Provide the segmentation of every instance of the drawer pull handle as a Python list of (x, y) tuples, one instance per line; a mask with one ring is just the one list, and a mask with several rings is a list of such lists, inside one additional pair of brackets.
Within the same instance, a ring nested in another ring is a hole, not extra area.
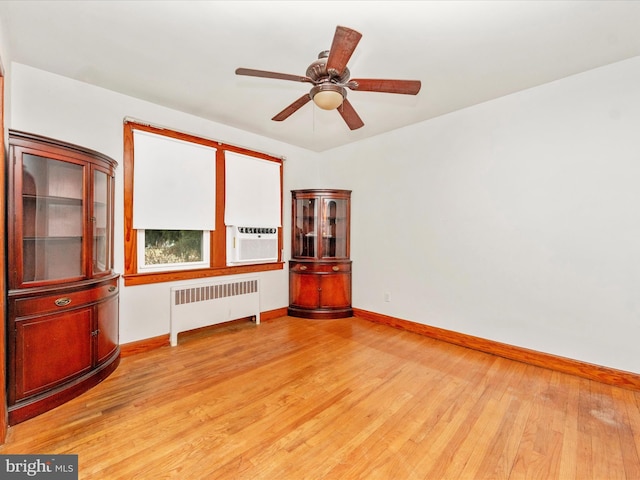
[(332, 269), (334, 271), (339, 271), (340, 269), (340, 267), (338, 266), (333, 266)]
[(303, 271), (307, 269), (307, 266), (303, 266), (305, 265), (301, 266), (300, 265), (300, 270), (301, 270)]
[(113, 292), (115, 291), (117, 287), (113, 285), (112, 285), (108, 287), (108, 292)]
[(70, 298), (66, 297), (62, 297), (55, 300), (55, 305), (61, 307), (66, 306), (70, 304), (72, 300)]

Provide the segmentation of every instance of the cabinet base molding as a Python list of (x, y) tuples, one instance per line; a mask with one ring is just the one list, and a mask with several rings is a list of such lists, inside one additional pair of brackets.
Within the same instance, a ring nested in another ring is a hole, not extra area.
[(108, 377), (117, 367), (120, 361), (120, 351), (118, 349), (109, 360), (103, 363), (100, 367), (77, 379), (56, 389), (48, 391), (42, 394), (17, 403), (8, 407), (8, 415), (9, 425), (15, 425), (52, 409), (63, 404), (87, 391)]
[(289, 307), (286, 312), (289, 316), (312, 319), (333, 319), (348, 318), (353, 316), (353, 308), (333, 309), (325, 311), (319, 310), (312, 310), (293, 307)]
[(426, 336), (438, 340), (524, 363), (584, 378), (613, 386), (635, 390), (640, 390), (640, 374), (588, 363), (577, 360), (519, 347), (414, 322), (360, 309), (355, 308), (353, 313), (356, 317)]

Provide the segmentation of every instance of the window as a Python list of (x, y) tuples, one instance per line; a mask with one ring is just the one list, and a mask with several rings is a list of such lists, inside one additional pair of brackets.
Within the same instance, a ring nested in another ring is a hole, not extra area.
[[(269, 155), (174, 131), (125, 120), (124, 133), (125, 285), (132, 285), (267, 270), (282, 269), (282, 160)], [(227, 265), (227, 226), (239, 223), (258, 222), (260, 227), (274, 227), (277, 232), (277, 261), (266, 264)]]
[(139, 272), (179, 270), (209, 267), (209, 234), (215, 227), (215, 203), (216, 149), (206, 146), (140, 130), (133, 131), (135, 168), (133, 199), (133, 226), (137, 231), (138, 255), (137, 267)]
[(151, 272), (170, 271), (200, 268), (207, 268), (209, 264), (209, 243), (210, 231), (194, 230), (137, 230), (138, 262), (138, 272)]
[[(241, 226), (281, 227), (281, 206), (279, 201), (281, 197), (279, 175), (280, 177), (280, 166), (272, 162), (249, 156), (226, 152), (225, 157), (225, 225)], [(251, 192), (248, 196), (247, 192)]]

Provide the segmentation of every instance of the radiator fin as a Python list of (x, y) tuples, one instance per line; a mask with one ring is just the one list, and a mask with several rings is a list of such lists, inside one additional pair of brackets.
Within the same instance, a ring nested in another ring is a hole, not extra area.
[(174, 295), (174, 305), (180, 305), (188, 303), (198, 302), (218, 299), (232, 296), (241, 295), (258, 292), (258, 284), (257, 280), (249, 280), (223, 284), (207, 285), (195, 287), (189, 287), (175, 290)]

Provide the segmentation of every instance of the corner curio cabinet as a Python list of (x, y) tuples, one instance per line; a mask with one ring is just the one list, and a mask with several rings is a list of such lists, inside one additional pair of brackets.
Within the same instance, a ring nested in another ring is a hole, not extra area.
[(332, 319), (352, 316), (351, 295), (350, 224), (350, 190), (314, 189), (292, 191), (292, 258), (290, 262), (289, 301), (288, 314), (292, 316), (317, 319)]
[(108, 376), (118, 365), (120, 354), (118, 338), (118, 275), (113, 272), (113, 213), (115, 161), (97, 152), (63, 142), (18, 131), (9, 131), (7, 222), (7, 262), (8, 287), (7, 298), (7, 388), (9, 423), (13, 425), (50, 409), (82, 393)]

